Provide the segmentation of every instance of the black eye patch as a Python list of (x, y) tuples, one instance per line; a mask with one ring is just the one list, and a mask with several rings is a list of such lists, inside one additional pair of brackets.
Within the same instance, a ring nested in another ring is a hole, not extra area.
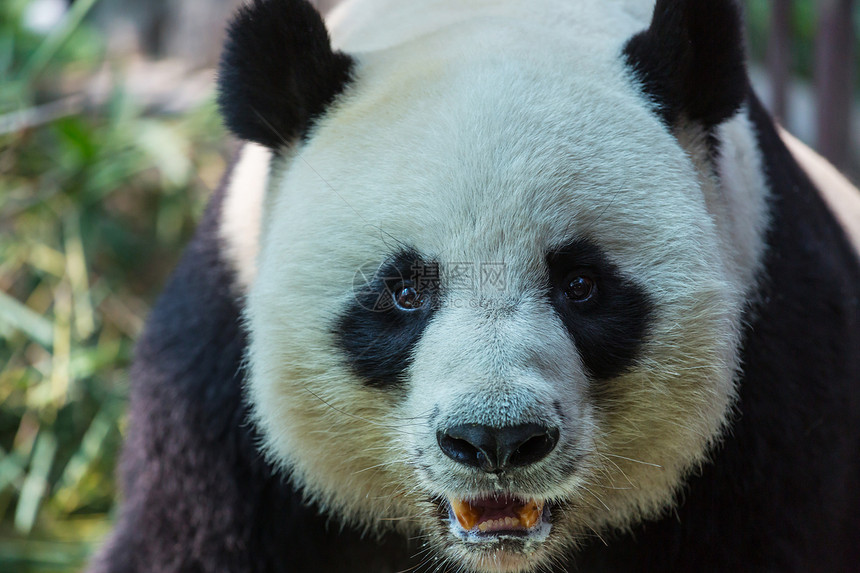
[(412, 360), (411, 351), (421, 336), (434, 313), (434, 304), (438, 297), (438, 264), (424, 261), (415, 250), (404, 250), (377, 267), (357, 269), (352, 299), (336, 321), (334, 329), (335, 338), (350, 367), (369, 386), (384, 388), (396, 385)]
[(625, 277), (597, 246), (585, 240), (577, 240), (562, 248), (548, 254), (546, 259), (550, 280), (549, 296), (552, 304), (574, 342), (590, 375), (597, 379), (610, 379), (623, 373), (635, 363), (653, 311), (653, 305), (646, 293), (632, 278)]

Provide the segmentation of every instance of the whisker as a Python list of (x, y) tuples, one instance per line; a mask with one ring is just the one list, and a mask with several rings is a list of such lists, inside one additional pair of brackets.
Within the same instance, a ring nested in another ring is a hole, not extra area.
[(597, 452), (602, 456), (609, 456), (618, 458), (622, 459), (636, 463), (662, 469), (662, 466), (660, 465), (631, 458), (619, 455), (602, 452)]

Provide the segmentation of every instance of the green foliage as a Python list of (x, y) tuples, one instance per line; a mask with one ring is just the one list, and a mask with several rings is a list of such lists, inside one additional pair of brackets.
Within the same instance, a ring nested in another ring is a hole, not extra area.
[[(791, 30), (792, 46), (791, 57), (793, 74), (812, 81), (815, 62), (815, 40), (817, 29), (816, 3), (812, 0), (793, 0), (791, 11)], [(745, 0), (745, 12), (750, 55), (755, 60), (764, 61), (770, 29), (770, 17), (772, 0)], [(854, 30), (860, 30), (860, 10), (854, 10)], [(860, 57), (856, 61), (855, 81), (860, 88)], [(860, 54), (860, 34), (856, 34), (854, 52)]]
[(78, 0), (62, 25), (42, 38), (20, 24), (29, 0), (0, 1), (0, 571), (76, 571), (107, 529), (116, 494), (114, 467), (124, 428), (128, 363), (149, 305), (178, 256), (223, 165), (223, 134), (212, 101), (181, 115), (161, 116), (146, 113), (131, 95), (115, 87), (102, 102), (70, 96), (62, 90), (67, 77), (105, 73), (100, 37), (81, 21), (94, 1)]

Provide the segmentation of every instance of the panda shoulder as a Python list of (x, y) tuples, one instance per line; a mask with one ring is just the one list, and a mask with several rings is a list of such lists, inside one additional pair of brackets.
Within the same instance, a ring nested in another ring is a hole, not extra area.
[(788, 148), (792, 155), (816, 187), (830, 210), (845, 231), (853, 246), (856, 254), (860, 255), (860, 191), (828, 161), (784, 129), (780, 128), (779, 133), (782, 140)]

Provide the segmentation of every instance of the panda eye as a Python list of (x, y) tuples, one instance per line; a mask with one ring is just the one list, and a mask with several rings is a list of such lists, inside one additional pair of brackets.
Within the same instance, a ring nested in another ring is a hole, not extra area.
[(580, 303), (588, 301), (592, 299), (596, 293), (597, 289), (596, 283), (594, 279), (588, 276), (581, 274), (572, 274), (565, 282), (564, 293), (567, 299), (573, 302)]
[(401, 284), (394, 290), (393, 295), (394, 303), (397, 308), (404, 311), (412, 311), (421, 308), (426, 302), (426, 297), (413, 286)]

